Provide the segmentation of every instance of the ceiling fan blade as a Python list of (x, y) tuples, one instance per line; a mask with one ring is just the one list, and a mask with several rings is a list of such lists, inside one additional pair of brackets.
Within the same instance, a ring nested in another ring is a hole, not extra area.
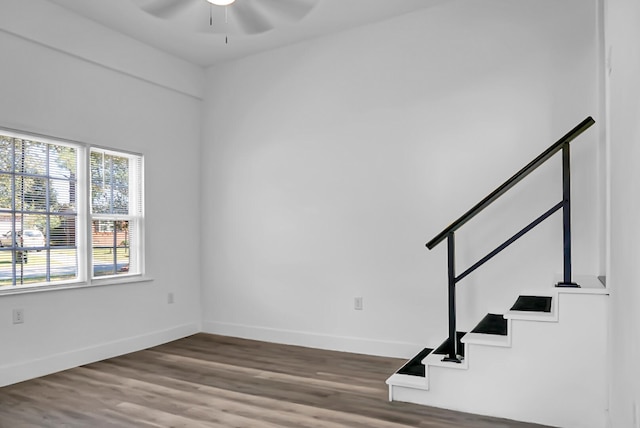
[(261, 0), (258, 2), (254, 2), (255, 7), (259, 7), (264, 11), (268, 10), (272, 14), (276, 15), (280, 18), (286, 19), (290, 21), (300, 20), (310, 12), (317, 5), (317, 0)]
[(165, 19), (170, 19), (178, 15), (183, 11), (196, 3), (203, 0), (147, 0), (140, 7), (147, 12), (157, 17)]
[(182, 28), (190, 28), (198, 32), (213, 34), (258, 34), (267, 32), (283, 23), (296, 21), (301, 19), (313, 9), (320, 0), (237, 0), (228, 6), (215, 6), (205, 0), (130, 0), (146, 12), (156, 17), (168, 20)]
[(230, 19), (235, 19), (244, 33), (249, 34), (257, 34), (266, 32), (274, 28), (271, 22), (263, 12), (255, 7), (251, 2), (238, 0), (229, 7), (230, 15)]

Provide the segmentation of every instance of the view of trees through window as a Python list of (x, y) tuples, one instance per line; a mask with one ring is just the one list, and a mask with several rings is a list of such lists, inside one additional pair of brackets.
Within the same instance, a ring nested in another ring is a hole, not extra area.
[[(141, 157), (68, 144), (36, 141), (0, 134), (0, 287), (40, 283), (49, 284), (61, 281), (82, 280), (85, 276), (98, 277), (140, 272), (140, 247), (138, 243), (141, 209)], [(87, 177), (82, 177), (79, 166), (85, 162), (89, 165)], [(84, 207), (87, 217), (79, 216), (77, 207)], [(89, 200), (78, 191), (82, 188), (88, 189)], [(82, 274), (83, 266), (90, 266), (90, 273)], [(80, 230), (91, 230), (79, 235)], [(86, 240), (79, 243), (80, 235)]]

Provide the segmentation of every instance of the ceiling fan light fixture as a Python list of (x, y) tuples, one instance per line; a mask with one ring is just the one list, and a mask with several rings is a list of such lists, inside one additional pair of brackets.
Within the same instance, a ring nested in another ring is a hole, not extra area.
[(210, 3), (214, 5), (221, 6), (227, 6), (233, 3), (234, 3), (235, 0), (206, 0)]

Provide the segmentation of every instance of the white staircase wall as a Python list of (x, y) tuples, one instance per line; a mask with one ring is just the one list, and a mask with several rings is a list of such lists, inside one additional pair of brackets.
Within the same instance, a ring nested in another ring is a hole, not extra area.
[(607, 405), (606, 361), (606, 342), (608, 296), (604, 290), (597, 294), (590, 290), (583, 291), (577, 290), (557, 290), (557, 321), (511, 320), (511, 347), (467, 344), (465, 362), (468, 366), (468, 370), (453, 370), (447, 367), (429, 366), (427, 370), (428, 390), (399, 386), (390, 386), (390, 399), (468, 412), (569, 428), (605, 428)]

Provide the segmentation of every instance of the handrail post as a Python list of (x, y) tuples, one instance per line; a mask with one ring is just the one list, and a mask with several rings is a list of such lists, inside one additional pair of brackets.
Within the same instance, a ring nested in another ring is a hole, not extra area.
[(580, 286), (572, 281), (572, 263), (571, 240), (571, 205), (570, 166), (570, 147), (569, 143), (565, 143), (562, 148), (562, 152), (563, 204), (563, 280), (556, 285), (558, 287), (578, 287)]
[(456, 282), (455, 271), (455, 243), (454, 232), (449, 232), (447, 236), (448, 260), (448, 298), (449, 320), (449, 345), (448, 354), (442, 361), (459, 363), (461, 362), (458, 356), (456, 330), (456, 305), (455, 286)]

